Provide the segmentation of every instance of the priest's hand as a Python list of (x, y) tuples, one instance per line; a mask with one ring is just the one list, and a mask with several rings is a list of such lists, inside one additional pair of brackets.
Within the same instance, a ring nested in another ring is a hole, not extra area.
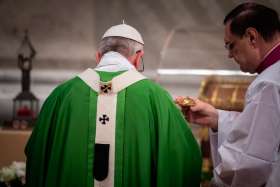
[(213, 131), (217, 131), (218, 127), (218, 111), (211, 105), (198, 99), (194, 98), (187, 98), (193, 100), (195, 104), (190, 105), (192, 106), (184, 105), (184, 104), (183, 100), (186, 99), (185, 97), (177, 97), (175, 100), (176, 103), (180, 106), (183, 113), (185, 117), (189, 122), (200, 125), (200, 126), (212, 128)]

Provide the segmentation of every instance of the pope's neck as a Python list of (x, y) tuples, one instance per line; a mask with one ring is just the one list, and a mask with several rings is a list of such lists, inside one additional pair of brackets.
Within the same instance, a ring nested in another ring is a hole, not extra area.
[(130, 63), (128, 59), (119, 53), (111, 51), (103, 55), (100, 61), (97, 65), (95, 69), (101, 71), (115, 72), (116, 71), (124, 71), (132, 69), (135, 69), (135, 67)]

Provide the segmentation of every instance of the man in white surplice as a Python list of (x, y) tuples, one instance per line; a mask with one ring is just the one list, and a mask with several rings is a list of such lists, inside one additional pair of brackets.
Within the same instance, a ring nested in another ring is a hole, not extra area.
[(279, 18), (276, 11), (256, 3), (251, 2), (242, 4), (233, 9), (224, 19), (225, 31), (224, 41), (229, 53), (228, 56), (233, 59), (239, 64), (242, 71), (252, 73), (258, 73), (257, 78), (252, 82), (247, 91), (245, 101), (245, 107), (242, 113), (217, 110), (212, 106), (195, 98), (196, 105), (192, 107), (188, 110), (183, 108), (186, 116), (191, 122), (211, 128), (210, 133), (211, 150), (215, 169), (214, 168), (215, 181), (219, 186), (250, 187), (257, 187), (261, 186), (280, 187), (280, 156), (279, 152), (280, 138), (280, 27)]

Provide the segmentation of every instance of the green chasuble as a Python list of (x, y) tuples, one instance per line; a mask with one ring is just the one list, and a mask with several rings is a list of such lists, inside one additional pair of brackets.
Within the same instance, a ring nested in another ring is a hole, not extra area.
[[(123, 89), (117, 93), (116, 116), (114, 138), (115, 145), (114, 164), (114, 187), (199, 187), (201, 171), (201, 156), (199, 147), (189, 127), (180, 111), (175, 105), (169, 94), (162, 87), (147, 79), (142, 79)], [(46, 100), (43, 106), (25, 150), (27, 161), (26, 175), (27, 187), (94, 187), (94, 169), (96, 125), (97, 115), (97, 106), (98, 94), (78, 76), (57, 87)], [(109, 81), (115, 77), (119, 77), (124, 72), (98, 72), (101, 81)]]

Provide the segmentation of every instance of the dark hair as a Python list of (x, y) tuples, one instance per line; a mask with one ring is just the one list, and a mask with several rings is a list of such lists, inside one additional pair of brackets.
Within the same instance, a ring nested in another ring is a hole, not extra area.
[(224, 25), (231, 21), (230, 26), (230, 31), (234, 34), (240, 37), (242, 37), (244, 34), (247, 28), (252, 27), (256, 29), (264, 39), (266, 41), (270, 41), (273, 37), (275, 33), (280, 31), (280, 23), (278, 15), (278, 13), (274, 10), (270, 8), (263, 6), (263, 5), (251, 2), (247, 2), (239, 5), (226, 15), (224, 21)]

